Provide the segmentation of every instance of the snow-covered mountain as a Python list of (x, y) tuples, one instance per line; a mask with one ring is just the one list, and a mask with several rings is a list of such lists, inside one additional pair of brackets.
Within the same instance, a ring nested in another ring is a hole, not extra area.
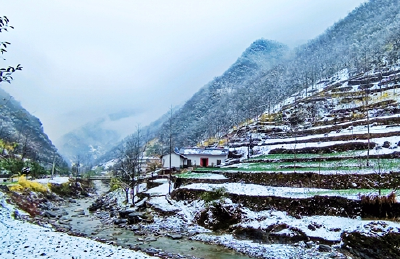
[[(220, 133), (237, 123), (245, 119), (253, 105), (252, 98), (247, 98), (253, 94), (249, 94), (249, 86), (266, 71), (273, 69), (277, 65), (282, 63), (289, 51), (288, 47), (278, 42), (261, 39), (253, 42), (227, 71), (204, 86), (186, 102), (184, 106), (174, 114), (172, 129), (174, 133), (174, 142), (175, 146), (180, 146), (194, 145), (200, 140)], [(160, 135), (168, 132), (169, 122), (166, 122), (160, 130)]]
[[(266, 40), (255, 41), (231, 67), (221, 76), (216, 78), (202, 88), (175, 114), (173, 122), (174, 140), (176, 146), (182, 146), (193, 145), (204, 139), (217, 137), (223, 135), (228, 129), (271, 109), (283, 100), (300, 91), (314, 85), (320, 80), (334, 76), (338, 72), (346, 68), (350, 77), (356, 76), (360, 73), (393, 65), (397, 62), (400, 56), (400, 4), (398, 0), (372, 0), (357, 8), (346, 17), (329, 28), (321, 35), (296, 49), (289, 51), (284, 45)], [(162, 131), (166, 133), (169, 126), (165, 124)]]
[[(354, 10), (345, 18), (336, 23), (321, 35), (294, 50), (290, 50), (283, 44), (265, 39), (257, 40), (249, 46), (231, 67), (220, 76), (215, 78), (203, 87), (178, 110), (173, 114), (171, 128), (169, 118), (155, 128), (153, 136), (162, 140), (169, 140), (169, 129), (172, 128), (172, 135), (173, 145), (177, 147), (191, 146), (210, 138), (218, 138), (224, 135), (233, 127), (239, 127), (242, 123), (263, 113), (272, 113), (274, 108), (285, 99), (305, 89), (312, 92), (317, 83), (327, 78), (331, 78), (339, 71), (346, 69), (348, 77), (355, 77), (361, 73), (394, 65), (400, 57), (400, 4), (398, 0), (370, 0)], [(298, 118), (302, 114), (297, 113), (293, 118)]]
[(117, 131), (105, 128), (106, 119), (102, 118), (92, 122), (88, 123), (77, 129), (64, 135), (59, 139), (56, 142), (61, 154), (71, 163), (75, 163), (79, 156), (80, 162), (86, 163), (90, 163), (106, 153), (109, 149), (111, 147), (115, 146), (121, 138)]

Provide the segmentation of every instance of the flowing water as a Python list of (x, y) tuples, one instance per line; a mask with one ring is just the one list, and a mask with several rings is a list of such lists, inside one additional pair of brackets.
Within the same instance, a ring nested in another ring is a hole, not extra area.
[[(179, 254), (187, 256), (194, 256), (198, 258), (211, 259), (247, 259), (251, 258), (224, 247), (185, 239), (175, 240), (165, 237), (146, 238), (145, 236), (137, 236), (132, 231), (117, 227), (113, 225), (104, 225), (99, 220), (94, 217), (80, 216), (73, 216), (68, 224), (72, 227), (72, 231), (83, 233), (92, 238), (98, 237), (99, 238), (114, 242), (114, 243), (123, 247), (136, 246), (144, 250), (147, 248), (153, 248), (160, 249), (168, 253)], [(86, 215), (90, 214), (88, 208), (94, 200), (94, 198), (77, 199), (77, 203), (71, 203), (66, 209), (69, 213), (69, 215), (76, 215), (79, 210), (83, 209)], [(101, 194), (107, 191), (107, 187), (100, 181), (94, 181), (98, 193)]]

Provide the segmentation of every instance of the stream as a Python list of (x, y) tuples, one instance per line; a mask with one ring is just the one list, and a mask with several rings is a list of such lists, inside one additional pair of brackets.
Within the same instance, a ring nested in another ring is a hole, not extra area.
[[(198, 241), (194, 241), (183, 238), (179, 240), (174, 240), (170, 238), (162, 236), (142, 236), (136, 235), (130, 230), (118, 227), (112, 224), (105, 225), (98, 219), (88, 211), (88, 207), (94, 202), (95, 197), (89, 197), (91, 198), (77, 199), (75, 204), (74, 202), (63, 208), (70, 214), (68, 225), (70, 225), (72, 231), (85, 234), (88, 238), (95, 239), (103, 239), (125, 248), (133, 247), (137, 247), (144, 251), (150, 249), (161, 250), (166, 253), (177, 254), (190, 257), (209, 259), (249, 259), (250, 257), (236, 252), (222, 246), (207, 244)], [(94, 181), (95, 187), (99, 195), (106, 192), (108, 188), (105, 184), (100, 181)]]

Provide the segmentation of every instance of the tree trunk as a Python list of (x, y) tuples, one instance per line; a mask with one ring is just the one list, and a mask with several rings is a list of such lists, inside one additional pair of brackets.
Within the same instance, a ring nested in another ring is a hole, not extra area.
[(130, 202), (129, 201), (129, 188), (126, 188), (124, 189), (125, 193), (126, 203)]

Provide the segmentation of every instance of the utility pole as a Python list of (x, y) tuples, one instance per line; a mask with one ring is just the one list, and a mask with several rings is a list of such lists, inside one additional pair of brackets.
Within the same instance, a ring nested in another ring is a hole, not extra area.
[(53, 161), (51, 175), (51, 179), (53, 179), (54, 175), (55, 168), (55, 164), (56, 156), (54, 151), (53, 156)]
[(81, 157), (78, 157), (78, 160), (76, 166), (76, 176), (75, 181), (76, 195), (78, 191), (78, 178), (79, 172), (80, 160), (79, 158)]
[(169, 134), (169, 195), (171, 192), (171, 188), (172, 182), (171, 184), (172, 178), (171, 180), (172, 168), (172, 134), (172, 104), (171, 106), (170, 113), (170, 117)]
[(366, 88), (365, 91), (366, 96), (366, 100), (365, 105), (366, 103), (366, 109), (367, 125), (367, 129), (368, 135), (367, 133), (368, 138), (367, 153), (367, 167), (369, 167), (369, 163), (370, 149), (370, 131), (369, 114), (368, 103), (369, 93), (369, 89)]

